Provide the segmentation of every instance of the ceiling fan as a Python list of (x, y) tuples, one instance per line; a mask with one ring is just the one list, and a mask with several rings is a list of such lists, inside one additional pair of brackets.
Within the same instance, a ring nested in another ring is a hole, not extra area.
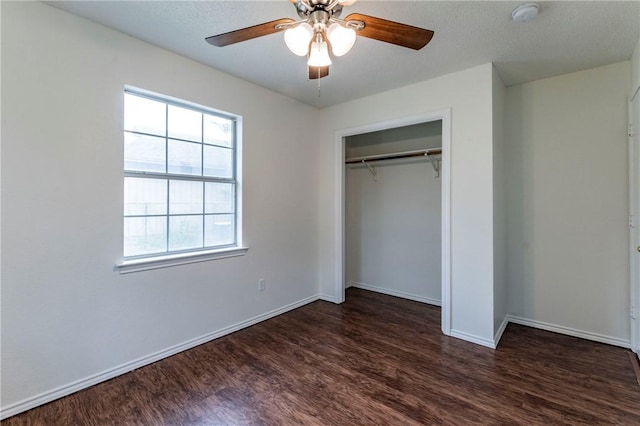
[(295, 55), (308, 57), (308, 79), (323, 78), (329, 74), (329, 67), (332, 63), (329, 48), (334, 56), (342, 56), (350, 50), (358, 36), (365, 37), (417, 50), (425, 46), (433, 36), (433, 31), (376, 17), (355, 13), (350, 14), (343, 19), (339, 18), (344, 7), (354, 4), (357, 0), (289, 0), (295, 7), (300, 20), (284, 18), (221, 34), (208, 37), (205, 39), (209, 44), (220, 47), (283, 31), (286, 44)]

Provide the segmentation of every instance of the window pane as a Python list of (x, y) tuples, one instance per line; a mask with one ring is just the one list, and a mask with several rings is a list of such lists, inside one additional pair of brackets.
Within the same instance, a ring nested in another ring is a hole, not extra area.
[(229, 147), (233, 147), (233, 137), (234, 121), (220, 117), (204, 114), (204, 143), (224, 146)]
[(167, 248), (166, 245), (166, 217), (145, 217), (141, 218), (124, 218), (124, 256), (132, 256), (156, 253), (165, 252)]
[(168, 173), (184, 174), (189, 175), (201, 175), (201, 151), (202, 145), (197, 143), (184, 142), (172, 140), (169, 141), (168, 164)]
[(165, 154), (166, 146), (164, 138), (141, 135), (125, 132), (125, 143), (124, 148), (125, 166), (125, 170), (159, 172), (164, 173), (166, 159)]
[(171, 105), (168, 105), (168, 136), (172, 138), (183, 139), (201, 142), (202, 140), (202, 113), (195, 111)]
[(201, 248), (203, 245), (203, 217), (198, 215), (199, 216), (171, 216), (169, 224), (169, 250), (182, 250), (196, 248)]
[(233, 178), (233, 150), (231, 149), (204, 145), (204, 176), (208, 176), (228, 178)]
[(140, 93), (124, 91), (124, 257), (152, 255), (236, 244), (236, 184), (228, 181), (236, 177), (236, 120), (188, 104), (176, 105), (160, 96), (150, 96)]
[(169, 214), (203, 214), (203, 182), (198, 182), (190, 181), (170, 180), (169, 199)]
[(164, 103), (159, 102), (137, 96), (131, 94), (125, 93), (125, 115), (124, 126), (125, 130), (154, 134), (154, 135), (165, 136), (166, 132), (166, 107)]
[(205, 185), (205, 213), (232, 213), (235, 211), (234, 206), (234, 185), (226, 183), (215, 183), (207, 182)]
[(138, 215), (161, 215), (166, 214), (167, 194), (167, 181), (164, 179), (155, 179), (143, 178), (125, 177), (124, 192), (124, 212), (125, 216)]
[(234, 215), (207, 215), (205, 218), (205, 246), (213, 246), (230, 245), (235, 243), (235, 220)]

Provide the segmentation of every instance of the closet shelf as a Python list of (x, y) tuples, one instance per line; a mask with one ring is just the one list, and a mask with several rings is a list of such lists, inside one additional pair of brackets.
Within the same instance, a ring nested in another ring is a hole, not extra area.
[(442, 148), (435, 148), (433, 149), (429, 149), (413, 151), (398, 152), (394, 153), (367, 156), (359, 157), (354, 157), (345, 159), (345, 163), (347, 164), (364, 163), (368, 162), (407, 158), (416, 157), (428, 157), (442, 154)]

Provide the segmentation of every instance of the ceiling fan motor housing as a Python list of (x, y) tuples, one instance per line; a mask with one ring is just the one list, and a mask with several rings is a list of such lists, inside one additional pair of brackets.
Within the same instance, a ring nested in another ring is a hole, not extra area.
[(334, 16), (339, 17), (342, 11), (343, 7), (342, 5), (335, 1), (331, 2), (326, 0), (309, 0), (307, 1), (297, 0), (294, 5), (298, 14), (302, 19), (306, 19), (312, 14), (317, 11), (324, 11), (329, 14), (329, 18)]
[(308, 23), (312, 26), (314, 33), (322, 32), (326, 31), (330, 18), (330, 14), (327, 10), (319, 9), (314, 11), (309, 15)]

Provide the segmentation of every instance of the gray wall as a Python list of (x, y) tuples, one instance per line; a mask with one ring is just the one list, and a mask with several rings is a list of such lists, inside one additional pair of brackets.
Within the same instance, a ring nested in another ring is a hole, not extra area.
[(533, 325), (544, 326), (552, 325), (558, 330), (603, 340), (615, 344), (628, 345), (629, 340), (628, 171), (627, 144), (627, 99), (629, 87), (629, 61), (511, 87), (507, 91), (506, 118), (508, 206), (509, 290), (509, 312)]
[(493, 97), (492, 101), (493, 117), (493, 190), (494, 246), (494, 286), (493, 290), (494, 298), (494, 325), (495, 341), (499, 340), (501, 334), (506, 326), (508, 309), (507, 246), (507, 211), (506, 190), (507, 180), (505, 170), (506, 147), (504, 133), (504, 123), (506, 89), (495, 68), (493, 68)]

